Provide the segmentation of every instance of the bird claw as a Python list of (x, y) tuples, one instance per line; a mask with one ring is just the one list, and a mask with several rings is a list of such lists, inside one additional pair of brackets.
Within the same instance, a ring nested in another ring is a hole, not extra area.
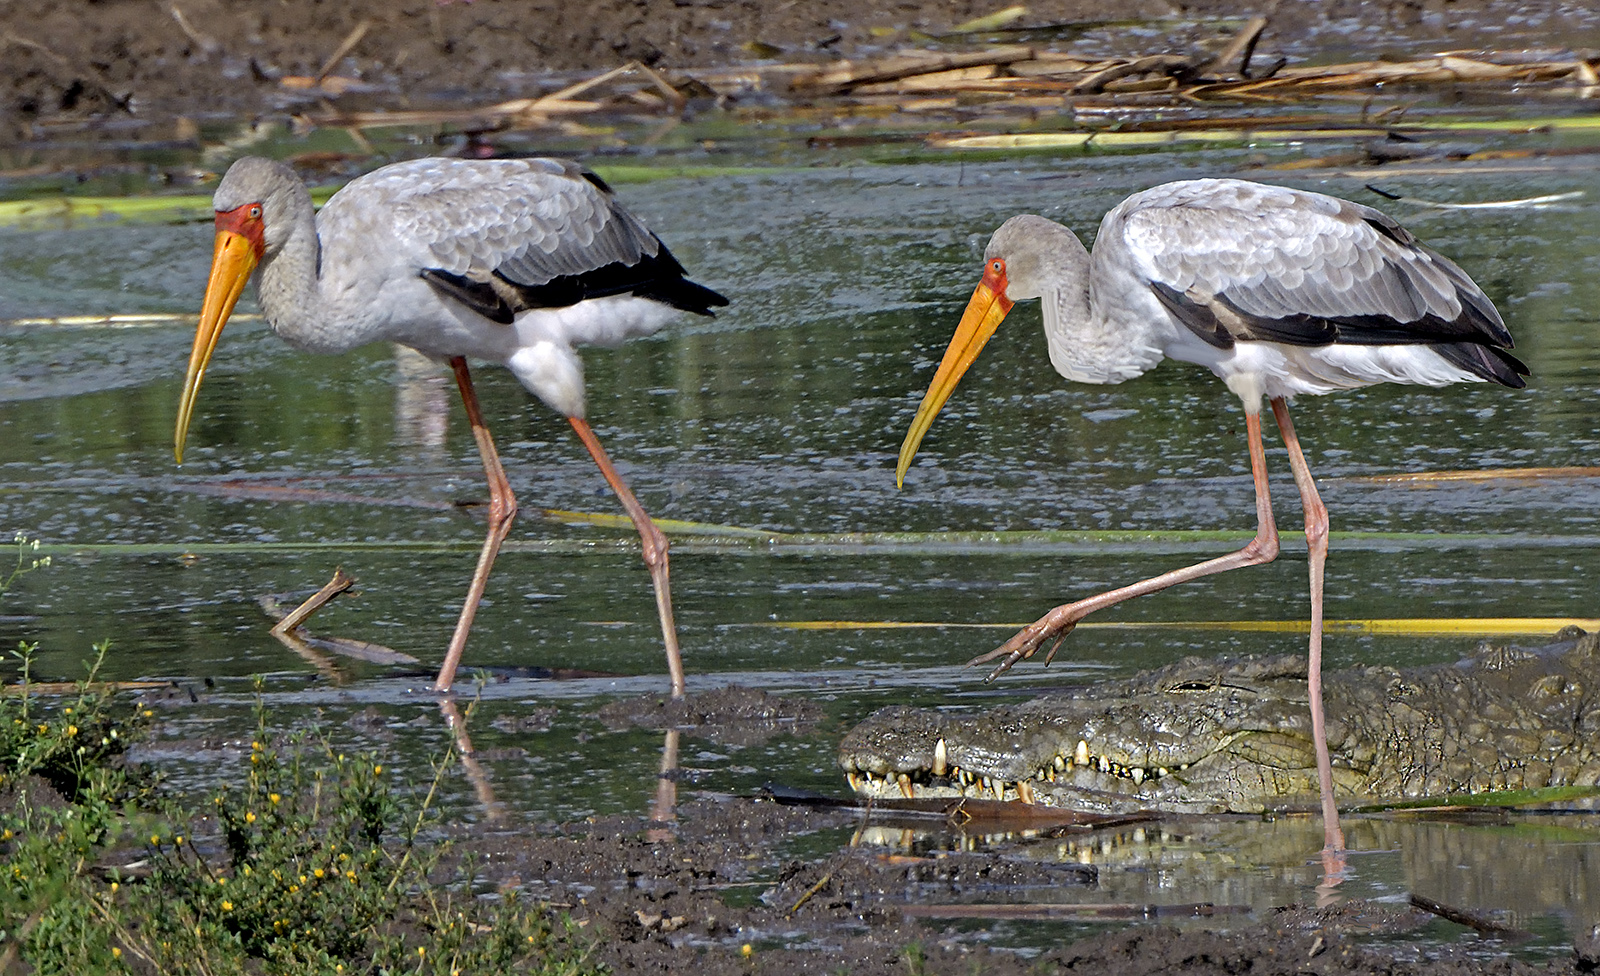
[(1041, 621), (1018, 633), (1004, 645), (967, 662), (968, 668), (986, 663), (997, 658), (1004, 658), (984, 679), (986, 683), (994, 681), (1020, 661), (1033, 655), (1053, 635), (1055, 640), (1045, 659), (1046, 666), (1050, 663), (1066, 636), (1075, 629), (1076, 621), (1069, 621), (1064, 624), (1054, 624)]
[(1011, 669), (1015, 664), (1026, 656), (1022, 651), (1011, 651), (1004, 660), (986, 675), (984, 679), (984, 683), (992, 683), (1002, 674)]
[(1045, 665), (1047, 666), (1052, 662), (1054, 657), (1067, 636), (1075, 629), (1075, 623), (1068, 623), (1057, 636), (1045, 658)]

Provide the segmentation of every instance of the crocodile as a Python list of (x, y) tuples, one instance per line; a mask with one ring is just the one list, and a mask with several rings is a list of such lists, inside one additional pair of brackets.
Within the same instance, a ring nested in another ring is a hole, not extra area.
[[(1318, 795), (1303, 655), (1184, 660), (1131, 677), (966, 715), (902, 706), (881, 708), (848, 732), (839, 747), (839, 763), (856, 793), (882, 799), (964, 797), (1032, 803), (1092, 812), (1250, 813), (1307, 807)], [(1569, 626), (1547, 646), (1532, 649), (1484, 644), (1461, 662), (1413, 668), (1365, 667), (1326, 673), (1324, 683), (1336, 792), (1340, 805), (1563, 786), (1591, 787), (1600, 782), (1600, 636)]]

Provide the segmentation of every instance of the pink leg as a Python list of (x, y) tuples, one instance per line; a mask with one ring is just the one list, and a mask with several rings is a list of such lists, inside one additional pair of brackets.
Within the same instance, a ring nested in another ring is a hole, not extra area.
[[(496, 797), (487, 772), (478, 761), (467, 729), (466, 718), (459, 710), (453, 697), (440, 698), (439, 704), (447, 726), (452, 732), (463, 768), (484, 811), (484, 822), (494, 823), (504, 818), (506, 811), (504, 806)], [(473, 706), (469, 705), (466, 715), (470, 716)]]
[(668, 543), (666, 537), (650, 518), (617, 472), (584, 418), (568, 417), (569, 421), (597, 464), (606, 480), (618, 497), (641, 537), (643, 556), (651, 574), (666, 651), (672, 697), (677, 698), (684, 696), (686, 687), (672, 609), (668, 573)]
[(651, 824), (646, 833), (647, 841), (654, 843), (676, 840), (676, 816), (677, 782), (680, 770), (678, 757), (680, 734), (679, 729), (670, 729), (666, 732), (660, 771), (657, 782), (657, 791), (651, 810)]
[[(969, 666), (985, 663), (996, 658), (1004, 658), (987, 677), (991, 681), (1023, 659), (1032, 656), (1046, 640), (1063, 638), (1087, 615), (1129, 599), (1159, 591), (1179, 583), (1241, 567), (1267, 563), (1276, 558), (1279, 548), (1267, 481), (1259, 405), (1246, 402), (1247, 438), (1256, 497), (1258, 528), (1255, 538), (1236, 552), (1058, 607), (1011, 638), (1006, 644), (969, 662)], [(1047, 664), (1056, 651), (1053, 647), (1046, 659)]]
[(1290, 464), (1303, 501), (1308, 545), (1311, 609), (1308, 674), (1308, 692), (1325, 830), (1326, 851), (1343, 851), (1344, 843), (1333, 793), (1333, 781), (1322, 700), (1320, 675), (1322, 647), (1324, 570), (1328, 548), (1329, 523), (1327, 510), (1322, 502), (1304, 457), (1284, 400), (1274, 397), (1270, 402), (1289, 454)]
[(490, 493), (487, 533), (469, 590), (444, 660), (434, 685), (436, 691), (446, 691), (451, 687), (478, 606), (483, 596), (488, 578), (499, 549), (508, 534), (517, 512), (517, 504), (506, 477), (490, 434), (484, 422), (467, 365), (462, 356), (450, 360), (484, 466)]

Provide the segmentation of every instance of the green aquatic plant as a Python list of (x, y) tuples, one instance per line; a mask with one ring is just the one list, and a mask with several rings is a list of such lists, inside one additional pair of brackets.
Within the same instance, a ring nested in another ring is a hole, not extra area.
[(25, 534), (18, 531), (13, 540), (17, 553), (15, 565), (8, 575), (0, 579), (0, 596), (4, 596), (17, 579), (30, 572), (50, 565), (51, 559), (50, 555), (38, 556), (32, 555), (38, 552), (41, 542), (37, 539), (29, 540)]
[[(449, 750), (433, 762), (433, 779), (419, 794), (395, 783), (378, 755), (345, 755), (316, 730), (274, 737), (259, 699), (250, 751), (238, 774), (201, 800), (127, 791), (128, 773), (109, 765), (70, 800), (46, 790), (9, 790), (0, 812), (0, 972), (18, 957), (40, 973), (346, 974), (531, 972), (567, 976), (600, 971), (589, 960), (593, 945), (565, 918), (507, 892), (490, 901), (479, 897), (471, 860), (446, 870), (449, 842), (438, 840), (434, 797), (454, 758)], [(125, 726), (113, 726), (123, 743), (134, 737)]]
[(105, 922), (114, 931), (113, 946), (143, 966), (161, 972), (387, 973), (495, 973), (518, 970), (574, 974), (587, 971), (588, 947), (540, 906), (524, 906), (513, 894), (488, 903), (474, 897), (470, 866), (442, 885), (434, 881), (450, 845), (427, 843), (436, 823), (433, 799), (454, 755), (448, 751), (433, 762), (433, 778), (420, 800), (395, 787), (379, 756), (348, 756), (316, 731), (301, 731), (276, 744), (260, 700), (247, 765), (240, 779), (216, 791), (202, 809), (167, 818), (173, 825), (142, 838), (151, 876), (141, 883), (121, 886), (122, 903), (101, 891)]
[[(162, 793), (153, 775), (126, 760), (125, 751), (147, 733), (155, 710), (98, 678), (111, 644), (102, 641), (69, 693), (34, 682), (36, 644), (22, 642), (13, 652), (20, 680), (0, 693), (0, 974), (19, 962), (37, 973), (489, 974), (514, 971), (566, 976), (599, 971), (589, 960), (592, 946), (565, 917), (506, 893), (491, 901), (479, 897), (470, 859), (446, 871), (449, 843), (439, 839), (434, 797), (455, 756), (448, 749), (432, 763), (432, 780), (421, 794), (397, 784), (377, 755), (347, 756), (315, 729), (275, 737), (258, 692), (250, 751), (237, 773), (201, 799)], [(0, 579), (0, 595), (22, 574), (49, 564), (20, 533), (18, 566)]]

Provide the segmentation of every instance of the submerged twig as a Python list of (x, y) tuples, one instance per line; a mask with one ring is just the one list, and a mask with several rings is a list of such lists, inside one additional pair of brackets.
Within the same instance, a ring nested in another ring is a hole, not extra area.
[(1498, 922), (1480, 913), (1472, 912), (1439, 903), (1413, 892), (1409, 897), (1410, 905), (1450, 921), (1472, 928), (1481, 934), (1508, 939), (1520, 940), (1533, 937), (1531, 932)]
[[(275, 638), (306, 659), (332, 679), (337, 680), (338, 674), (333, 662), (318, 651), (323, 650), (380, 664), (415, 664), (419, 661), (411, 656), (374, 643), (337, 637), (318, 637), (304, 630), (302, 623), (337, 595), (346, 591), (356, 581), (338, 568), (330, 582), (288, 614), (284, 614), (270, 631)], [(268, 594), (258, 599), (262, 609), (271, 616), (280, 617), (277, 596)]]
[(279, 635), (293, 631), (324, 605), (340, 594), (346, 591), (354, 584), (355, 580), (338, 567), (332, 579), (314, 594), (280, 619), (271, 629), (271, 633)]

